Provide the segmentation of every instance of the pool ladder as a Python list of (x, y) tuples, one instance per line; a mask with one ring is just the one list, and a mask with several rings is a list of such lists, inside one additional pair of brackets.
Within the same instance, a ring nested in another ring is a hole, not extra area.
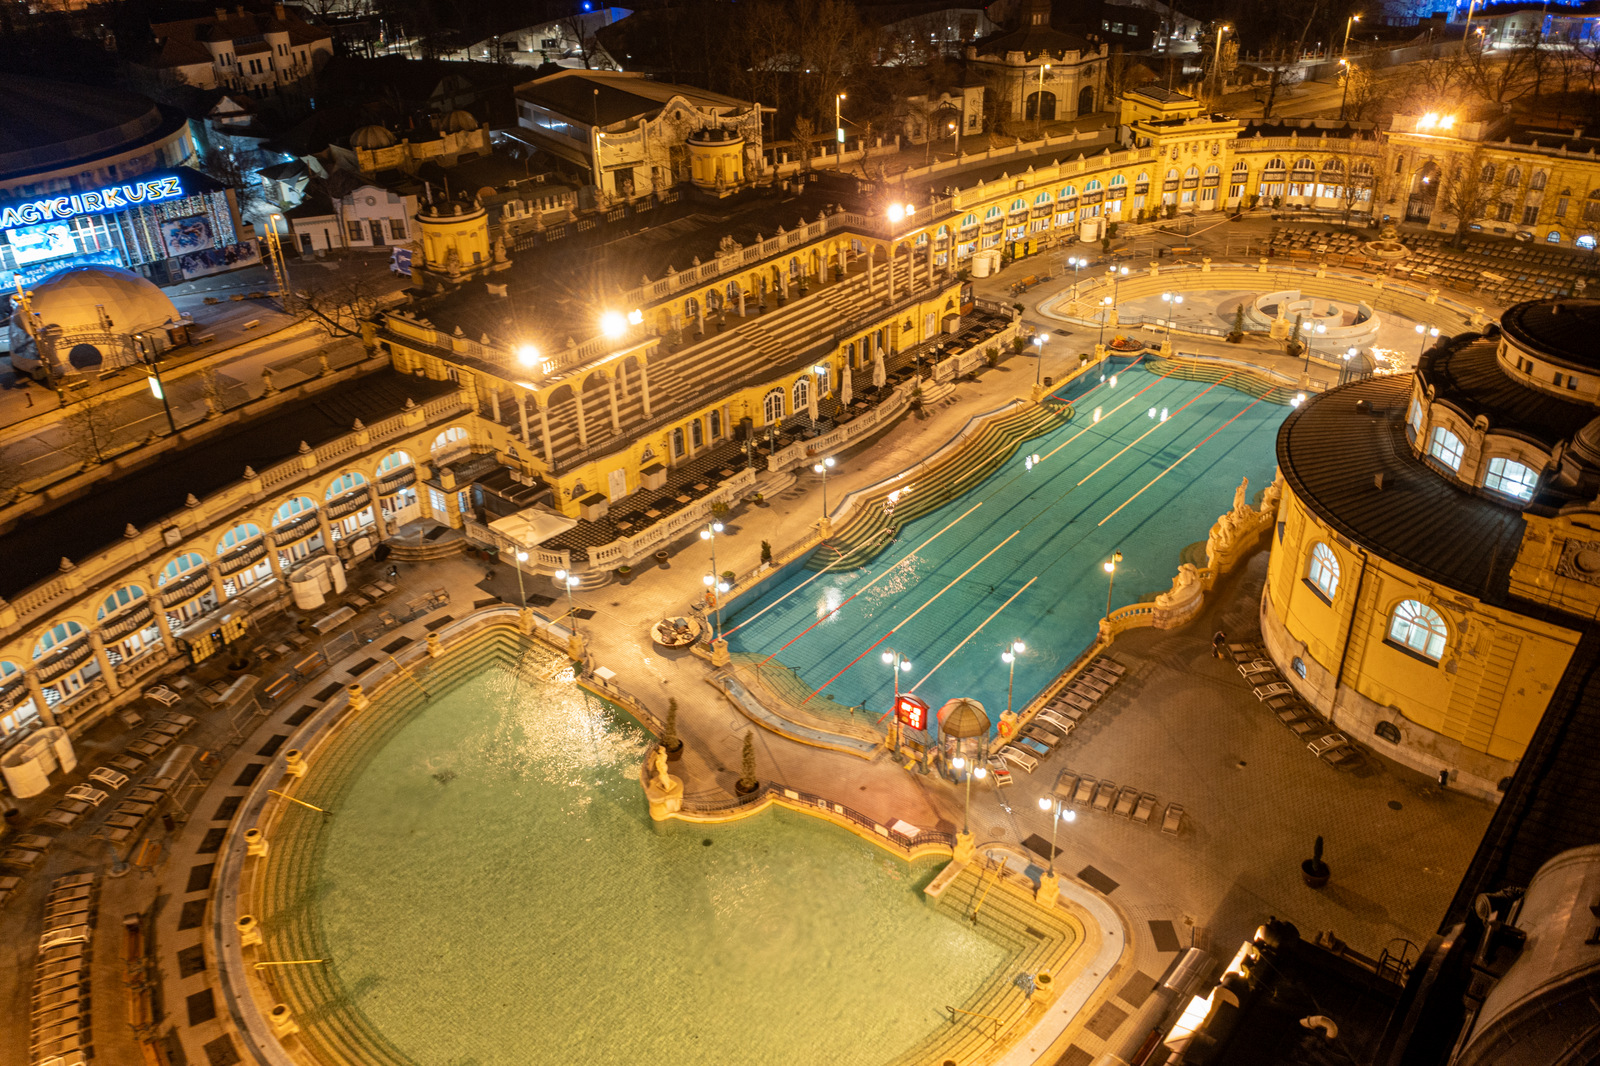
[(994, 1031), (990, 1038), (992, 1042), (997, 1042), (1003, 1020), (999, 1017), (966, 1010), (947, 1005), (946, 1009), (951, 1012), (951, 1025), (957, 1024), (957, 1014), (983, 1019), (994, 1023)]
[(994, 868), (996, 875), (995, 880), (984, 886), (984, 881), (989, 871), (989, 867), (984, 867), (980, 872), (979, 887), (983, 889), (982, 893), (969, 916), (970, 921), (975, 925), (977, 922), (979, 913), (986, 900), (990, 890), (1003, 878), (1005, 866), (1003, 860), (996, 864)]
[(413, 684), (422, 694), (425, 701), (430, 700), (432, 694), (418, 681), (409, 668), (399, 662), (393, 655), (386, 655), (396, 667), (398, 672)]

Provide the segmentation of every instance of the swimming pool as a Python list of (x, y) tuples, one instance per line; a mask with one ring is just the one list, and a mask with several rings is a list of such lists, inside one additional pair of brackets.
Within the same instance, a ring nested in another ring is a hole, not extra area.
[[(271, 922), (270, 946), (287, 953), (286, 923), (310, 927), (299, 947), (332, 960), (324, 984), (304, 986), (296, 1012), (311, 1044), (373, 1062), (537, 1066), (548, 1063), (888, 1063), (946, 1025), (945, 1006), (1008, 974), (1009, 950), (922, 901), (921, 891), (943, 860), (908, 863), (836, 827), (781, 809), (715, 827), (651, 822), (636, 774), (649, 737), (635, 722), (560, 677), (560, 656), (535, 649), (514, 673), (503, 660), (483, 665), (455, 687), (365, 738), (336, 736), (320, 749), (300, 794), (335, 811), (326, 822), (301, 821), (309, 834), (275, 852), (279, 880), (295, 879)], [(365, 719), (389, 715), (381, 699)]]
[[(913, 689), (935, 709), (952, 696), (976, 696), (996, 719), (1007, 703), (1008, 669), (999, 656), (1012, 641), (1023, 640), (1027, 650), (1015, 662), (1014, 706), (1021, 706), (1060, 673), (1093, 639), (1110, 592), (1112, 609), (1169, 589), (1184, 547), (1204, 539), (1217, 516), (1231, 507), (1240, 478), (1249, 476), (1252, 498), (1270, 482), (1275, 470), (1275, 435), (1288, 408), (1235, 389), (1228, 378), (1216, 384), (1163, 377), (1139, 361), (1117, 360), (1055, 394), (1074, 403), (1076, 417), (1025, 446), (978, 486), (904, 527), (870, 565), (840, 573), (794, 565), (724, 616), (731, 651), (771, 659), (832, 700), (810, 706), (857, 707), (859, 717), (877, 719), (891, 705), (895, 679), (880, 656), (891, 649), (912, 661), (913, 669), (901, 674), (901, 690)], [(1112, 587), (1103, 566), (1117, 550), (1124, 554)]]

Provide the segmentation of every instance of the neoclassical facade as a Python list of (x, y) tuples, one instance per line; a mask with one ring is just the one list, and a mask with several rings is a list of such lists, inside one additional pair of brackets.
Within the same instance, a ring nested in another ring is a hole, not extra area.
[(1050, 0), (1026, 0), (1020, 7), (1016, 28), (966, 47), (968, 73), (988, 82), (987, 96), (999, 117), (1014, 123), (1063, 121), (1108, 109), (1115, 103), (1105, 97), (1105, 68), (1110, 46), (1058, 31), (1050, 27)]
[(1600, 323), (1600, 306), (1580, 300), (1518, 304), (1483, 335), (1464, 334), (1427, 351), (1412, 377), (1377, 377), (1333, 390), (1307, 403), (1284, 423), (1278, 442), (1282, 495), (1261, 611), (1263, 636), (1275, 662), (1307, 700), (1354, 737), (1451, 785), (1491, 796), (1503, 788), (1557, 689), (1600, 597), (1600, 367), (1587, 340)]

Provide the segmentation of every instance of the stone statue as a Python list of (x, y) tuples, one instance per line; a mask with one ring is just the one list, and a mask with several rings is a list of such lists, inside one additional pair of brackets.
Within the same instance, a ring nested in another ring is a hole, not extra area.
[(668, 757), (664, 748), (658, 746), (653, 757), (654, 769), (658, 787), (664, 791), (669, 791), (674, 783), (668, 771)]
[(1193, 564), (1185, 563), (1179, 567), (1169, 591), (1159, 594), (1154, 601), (1157, 609), (1166, 610), (1183, 605), (1204, 591), (1199, 582), (1199, 571)]
[(1232, 514), (1237, 517), (1243, 517), (1247, 509), (1246, 496), (1248, 489), (1248, 477), (1243, 477), (1234, 494)]
[(1279, 483), (1275, 480), (1264, 490), (1260, 506), (1259, 513), (1270, 518), (1275, 515), (1277, 508), (1281, 491)]

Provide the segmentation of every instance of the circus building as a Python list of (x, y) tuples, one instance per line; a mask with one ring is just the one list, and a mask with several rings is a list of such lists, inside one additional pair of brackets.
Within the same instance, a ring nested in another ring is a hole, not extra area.
[(10, 349), (13, 368), (38, 379), (58, 379), (70, 374), (97, 371), (141, 362), (169, 348), (187, 343), (191, 324), (159, 287), (129, 270), (108, 266), (89, 266), (58, 271), (30, 290), (13, 312), (10, 323)]
[(1284, 423), (1277, 444), (1283, 491), (1261, 610), (1262, 631), (1273, 658), (1302, 695), (1337, 724), (1385, 754), (1437, 777), (1441, 784), (1492, 797), (1504, 792), (1543, 720), (1563, 716), (1593, 667), (1592, 621), (1600, 604), (1600, 366), (1591, 339), (1600, 327), (1600, 302), (1565, 300), (1518, 303), (1484, 333), (1446, 339), (1425, 354), (1413, 376), (1378, 376), (1333, 390), (1306, 403)]
[(241, 241), (234, 191), (195, 169), (196, 151), (186, 118), (179, 112), (132, 93), (7, 74), (0, 75), (0, 282), (8, 291), (73, 266), (109, 266), (134, 270), (160, 285), (173, 283), (255, 262), (259, 255), (254, 243)]

